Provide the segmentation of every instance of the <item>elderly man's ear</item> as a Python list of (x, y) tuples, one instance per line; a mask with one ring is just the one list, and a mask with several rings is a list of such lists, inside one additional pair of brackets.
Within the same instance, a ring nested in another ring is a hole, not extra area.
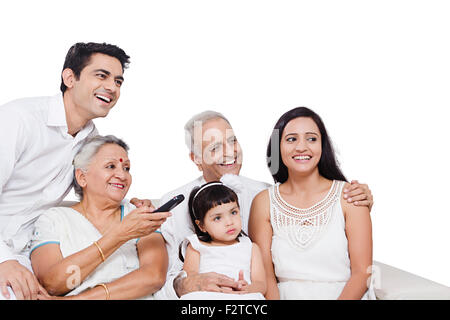
[(199, 171), (203, 171), (202, 168), (202, 161), (201, 157), (196, 155), (192, 152), (191, 151), (190, 156), (191, 162), (192, 160), (197, 167), (198, 167)]
[(75, 172), (75, 177), (77, 182), (80, 186), (80, 187), (84, 188), (86, 185), (85, 173), (80, 169), (76, 169)]

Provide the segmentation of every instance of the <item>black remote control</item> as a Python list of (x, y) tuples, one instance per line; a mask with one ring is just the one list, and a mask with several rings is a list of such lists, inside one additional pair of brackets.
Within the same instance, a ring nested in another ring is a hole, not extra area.
[(185, 198), (183, 194), (180, 194), (174, 197), (163, 205), (154, 211), (153, 212), (153, 213), (158, 212), (166, 212), (171, 210), (174, 208), (184, 200)]

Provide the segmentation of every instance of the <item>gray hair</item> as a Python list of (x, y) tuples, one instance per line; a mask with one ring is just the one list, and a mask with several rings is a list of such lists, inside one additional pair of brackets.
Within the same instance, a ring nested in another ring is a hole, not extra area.
[(100, 148), (104, 145), (109, 144), (115, 144), (121, 147), (126, 151), (130, 150), (129, 149), (128, 145), (122, 140), (112, 135), (103, 136), (97, 135), (87, 140), (74, 157), (73, 162), (74, 169), (73, 180), (73, 185), (75, 194), (82, 200), (83, 198), (83, 191), (81, 187), (76, 180), (75, 171), (80, 168), (83, 172), (86, 172), (93, 158), (98, 152)]
[(219, 118), (225, 120), (231, 126), (230, 122), (228, 120), (224, 115), (220, 113), (215, 111), (208, 110), (195, 115), (184, 125), (185, 135), (185, 142), (189, 150), (193, 153), (198, 155), (201, 150), (195, 150), (194, 134), (196, 126), (201, 125), (206, 121)]

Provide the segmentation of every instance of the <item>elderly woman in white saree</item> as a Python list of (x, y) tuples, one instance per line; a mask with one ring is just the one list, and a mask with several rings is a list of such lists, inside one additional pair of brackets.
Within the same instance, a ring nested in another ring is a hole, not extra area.
[(50, 294), (60, 299), (151, 299), (153, 293), (163, 286), (167, 272), (168, 258), (163, 237), (157, 230), (170, 214), (166, 212), (152, 213), (154, 208), (146, 206), (136, 207), (123, 201), (131, 184), (130, 163), (127, 152), (128, 146), (121, 140), (113, 136), (97, 136), (84, 145), (74, 159), (74, 179), (75, 191), (82, 201), (69, 208), (59, 207), (50, 209), (37, 220), (31, 246), (31, 260), (34, 271), (38, 279)]

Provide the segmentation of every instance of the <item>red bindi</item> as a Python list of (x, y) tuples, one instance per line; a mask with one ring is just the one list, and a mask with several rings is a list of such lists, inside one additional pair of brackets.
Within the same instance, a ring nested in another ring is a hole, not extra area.
[(121, 162), (123, 162), (123, 159), (121, 158), (118, 160)]

